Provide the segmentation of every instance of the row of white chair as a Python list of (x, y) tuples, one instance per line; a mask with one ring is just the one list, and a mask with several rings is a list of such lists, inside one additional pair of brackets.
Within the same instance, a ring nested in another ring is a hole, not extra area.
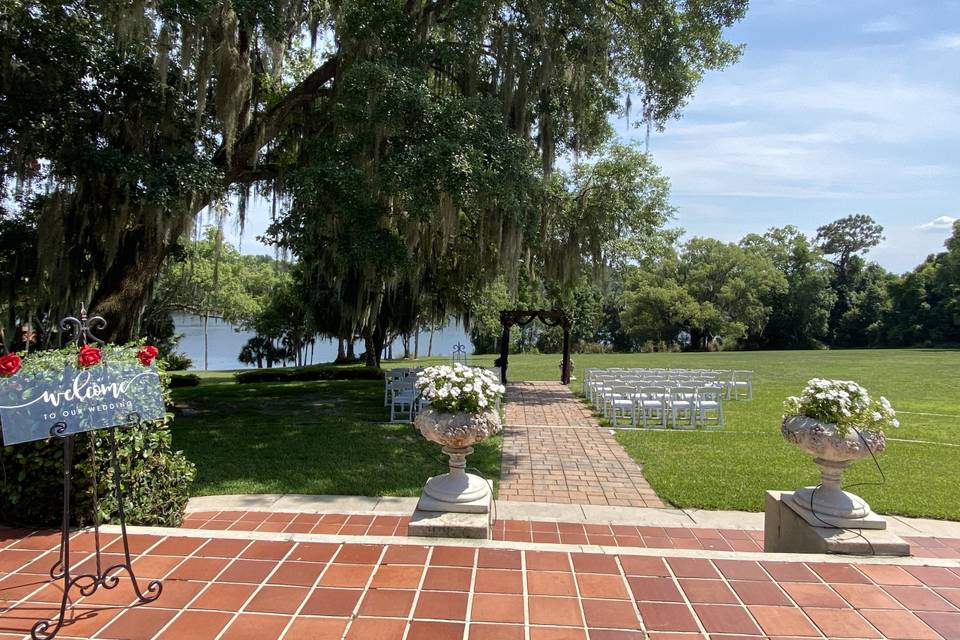
[(753, 372), (746, 370), (671, 369), (621, 368), (599, 369), (585, 369), (583, 383), (584, 394), (591, 398), (590, 388), (597, 378), (605, 378), (609, 380), (628, 379), (651, 382), (655, 384), (662, 383), (668, 386), (673, 383), (694, 386), (712, 383), (720, 384), (726, 398), (731, 400), (752, 399), (753, 387)]
[(722, 428), (725, 424), (722, 389), (719, 385), (691, 386), (666, 386), (650, 384), (633, 384), (622, 382), (605, 387), (598, 397), (604, 416), (609, 419), (614, 428), (622, 428), (621, 420), (627, 420), (630, 427), (663, 428), (694, 429), (698, 424), (703, 428)]

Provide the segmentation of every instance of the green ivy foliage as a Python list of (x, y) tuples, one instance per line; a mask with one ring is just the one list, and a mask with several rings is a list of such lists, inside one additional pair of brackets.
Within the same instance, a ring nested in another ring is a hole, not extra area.
[[(173, 449), (170, 425), (174, 416), (168, 412), (162, 421), (134, 427), (115, 429), (126, 520), (128, 524), (152, 526), (179, 526), (196, 472), (195, 466), (181, 452)], [(7, 525), (30, 526), (55, 526), (61, 522), (63, 492), (62, 477), (64, 445), (62, 439), (50, 438), (0, 448), (0, 521)], [(108, 429), (76, 435), (74, 444), (71, 504), (74, 525), (91, 525), (96, 508), (102, 522), (117, 522), (118, 505), (114, 491), (114, 478), (111, 457), (111, 434)], [(24, 359), (24, 371), (59, 367), (76, 361), (76, 346), (31, 354)], [(123, 358), (134, 363), (137, 345), (109, 345), (104, 348), (104, 358), (115, 362)], [(169, 401), (169, 376), (164, 370), (163, 363), (158, 360), (165, 400)], [(96, 505), (93, 498), (94, 477), (98, 496)]]

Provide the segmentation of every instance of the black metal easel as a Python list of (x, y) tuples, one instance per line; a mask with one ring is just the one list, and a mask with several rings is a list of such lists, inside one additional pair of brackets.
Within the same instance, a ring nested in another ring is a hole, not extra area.
[[(129, 575), (139, 602), (146, 603), (156, 600), (162, 592), (162, 583), (158, 580), (153, 580), (148, 583), (145, 593), (140, 589), (132, 565), (126, 528), (120, 465), (118, 460), (116, 431), (120, 426), (109, 428), (109, 434), (115, 496), (117, 504), (123, 550), (123, 561), (103, 568), (100, 538), (100, 522), (96, 472), (97, 466), (95, 454), (95, 432), (89, 432), (93, 474), (95, 562), (95, 572), (76, 575), (71, 575), (70, 546), (70, 526), (73, 456), (76, 434), (66, 434), (67, 423), (59, 422), (51, 426), (50, 435), (62, 439), (64, 448), (63, 475), (63, 516), (59, 559), (50, 570), (52, 580), (63, 580), (63, 595), (58, 617), (54, 620), (40, 620), (33, 625), (30, 636), (35, 640), (50, 640), (55, 637), (64, 624), (70, 589), (77, 584), (82, 596), (90, 596), (100, 588), (113, 589), (119, 584), (118, 572), (126, 571)], [(106, 322), (102, 317), (96, 316), (88, 319), (85, 309), (81, 308), (80, 318), (68, 317), (61, 320), (61, 328), (73, 331), (68, 341), (83, 345), (93, 342), (103, 346), (104, 342), (92, 334), (92, 330), (105, 328)], [(125, 426), (137, 426), (141, 421), (139, 414), (131, 413)]]

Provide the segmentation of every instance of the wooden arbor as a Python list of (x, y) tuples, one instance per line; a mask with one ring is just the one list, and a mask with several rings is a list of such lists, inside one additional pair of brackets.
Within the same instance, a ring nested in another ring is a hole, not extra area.
[(502, 329), (499, 364), (502, 384), (507, 384), (507, 372), (510, 336), (510, 331), (513, 325), (524, 326), (538, 318), (548, 326), (563, 326), (563, 341), (561, 371), (561, 384), (569, 384), (570, 378), (570, 330), (573, 320), (565, 311), (540, 309), (522, 310), (504, 310), (500, 314)]

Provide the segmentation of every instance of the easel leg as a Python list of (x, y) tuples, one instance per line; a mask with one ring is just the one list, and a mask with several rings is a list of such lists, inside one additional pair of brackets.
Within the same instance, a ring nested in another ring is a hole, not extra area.
[(117, 451), (116, 428), (112, 428), (110, 432), (111, 455), (114, 479), (114, 490), (121, 530), (121, 537), (124, 555), (124, 562), (107, 568), (103, 575), (102, 585), (108, 589), (116, 586), (118, 579), (116, 575), (110, 575), (115, 571), (124, 570), (129, 574), (136, 594), (140, 602), (145, 603), (154, 601), (159, 597), (162, 591), (162, 583), (158, 580), (153, 580), (148, 583), (145, 595), (140, 588), (132, 566), (126, 529), (124, 503), (121, 482), (121, 474)]
[(52, 629), (50, 620), (41, 620), (34, 624), (31, 631), (31, 637), (35, 640), (50, 640), (58, 633), (63, 624), (69, 596), (69, 591), (72, 584), (70, 573), (70, 552), (69, 548), (70, 532), (70, 502), (72, 486), (72, 463), (74, 440), (74, 435), (64, 437), (63, 507), (62, 534), (60, 548), (60, 560), (51, 570), (51, 576), (55, 579), (63, 578), (63, 592), (61, 605), (58, 618)]

